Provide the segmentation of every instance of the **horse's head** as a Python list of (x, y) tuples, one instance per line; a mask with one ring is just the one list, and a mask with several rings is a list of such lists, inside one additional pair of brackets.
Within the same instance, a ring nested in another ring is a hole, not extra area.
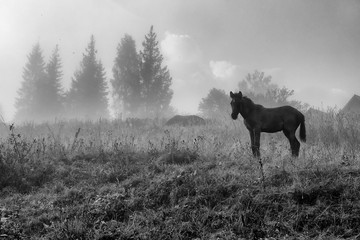
[(243, 97), (241, 91), (238, 92), (240, 93), (235, 93), (235, 94), (231, 91), (230, 90), (231, 103), (232, 111), (231, 115), (232, 119), (236, 120), (240, 111), (240, 104)]

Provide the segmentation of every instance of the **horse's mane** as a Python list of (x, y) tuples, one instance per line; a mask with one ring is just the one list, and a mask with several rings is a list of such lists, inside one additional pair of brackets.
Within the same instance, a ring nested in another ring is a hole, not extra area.
[(264, 106), (260, 104), (256, 103), (253, 102), (249, 97), (245, 96), (244, 97), (243, 95), (242, 100), (248, 107), (252, 108), (259, 107), (263, 108)]
[(246, 101), (244, 102), (254, 105), (255, 104), (249, 97), (245, 96), (243, 96), (242, 99)]

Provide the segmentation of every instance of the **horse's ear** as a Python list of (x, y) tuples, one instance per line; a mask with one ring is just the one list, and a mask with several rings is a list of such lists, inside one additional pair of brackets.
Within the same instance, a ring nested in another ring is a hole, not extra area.
[(242, 97), (242, 92), (240, 90), (239, 93), (238, 93), (240, 97), (241, 99)]
[(230, 97), (233, 98), (234, 96), (233, 92), (231, 90), (230, 92)]

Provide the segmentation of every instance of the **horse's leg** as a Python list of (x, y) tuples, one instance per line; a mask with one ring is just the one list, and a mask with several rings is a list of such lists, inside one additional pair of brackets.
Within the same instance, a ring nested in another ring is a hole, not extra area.
[(256, 156), (256, 152), (254, 151), (256, 151), (254, 147), (255, 146), (254, 143), (254, 131), (251, 129), (249, 129), (249, 133), (251, 141), (251, 147), (253, 155)]
[(259, 151), (260, 145), (260, 130), (254, 129), (253, 130), (249, 132), (251, 133), (250, 134), (252, 139), (252, 150), (254, 157), (260, 157), (260, 149)]
[(291, 132), (291, 138), (293, 143), (292, 146), (291, 151), (292, 149), (292, 154), (294, 157), (298, 157), (299, 155), (300, 146), (300, 142), (297, 139), (295, 135), (295, 131), (293, 132)]
[(288, 132), (285, 128), (283, 131), (283, 132), (286, 137), (289, 141), (292, 152), (293, 152), (293, 146), (292, 139), (291, 141), (289, 130)]
[(300, 142), (297, 139), (295, 135), (295, 133), (294, 131), (293, 137), (293, 141), (292, 154), (293, 156), (298, 157), (299, 155), (300, 146)]
[(300, 144), (295, 135), (295, 131), (289, 131), (285, 129), (284, 128), (283, 132), (288, 139), (289, 141), (293, 157), (298, 157), (299, 154)]

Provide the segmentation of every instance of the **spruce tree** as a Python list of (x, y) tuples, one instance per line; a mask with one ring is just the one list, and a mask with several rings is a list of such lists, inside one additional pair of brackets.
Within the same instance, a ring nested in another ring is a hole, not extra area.
[(59, 53), (59, 48), (57, 44), (46, 67), (46, 73), (47, 79), (44, 100), (45, 100), (44, 104), (48, 114), (49, 119), (53, 118), (62, 114), (63, 90), (61, 85), (62, 73), (61, 69), (62, 65)]
[(140, 82), (141, 78), (140, 73), (140, 59), (138, 54), (136, 51), (136, 45), (134, 40), (131, 36), (126, 34), (121, 40), (117, 48), (117, 54), (112, 71), (113, 71), (113, 78), (111, 81), (113, 89), (113, 95), (115, 111), (116, 111), (118, 115), (121, 111), (119, 104), (122, 106), (122, 111), (124, 116), (136, 116), (139, 107), (141, 102), (141, 86)]
[(43, 118), (44, 110), (42, 104), (42, 88), (46, 80), (45, 65), (43, 57), (41, 48), (39, 42), (33, 46), (31, 53), (28, 56), (28, 61), (25, 66), (23, 72), (23, 80), (20, 88), (18, 91), (18, 96), (16, 100), (15, 106), (16, 108), (15, 121), (19, 122), (23, 121), (40, 120)]
[(152, 117), (161, 115), (168, 111), (173, 92), (170, 88), (172, 80), (169, 71), (166, 66), (164, 68), (162, 65), (163, 57), (160, 52), (159, 45), (156, 34), (153, 30), (153, 26), (151, 26), (150, 31), (145, 37), (144, 43), (142, 43), (144, 50), (140, 52), (141, 58), (141, 66), (142, 88), (142, 97), (144, 110), (146, 114)]
[(90, 42), (87, 47), (78, 71), (75, 72), (70, 89), (67, 95), (67, 107), (69, 111), (70, 117), (84, 118), (93, 120), (109, 116), (107, 94), (107, 87), (104, 67), (101, 62), (96, 59), (97, 50), (95, 48), (95, 41), (94, 36), (91, 36)]

